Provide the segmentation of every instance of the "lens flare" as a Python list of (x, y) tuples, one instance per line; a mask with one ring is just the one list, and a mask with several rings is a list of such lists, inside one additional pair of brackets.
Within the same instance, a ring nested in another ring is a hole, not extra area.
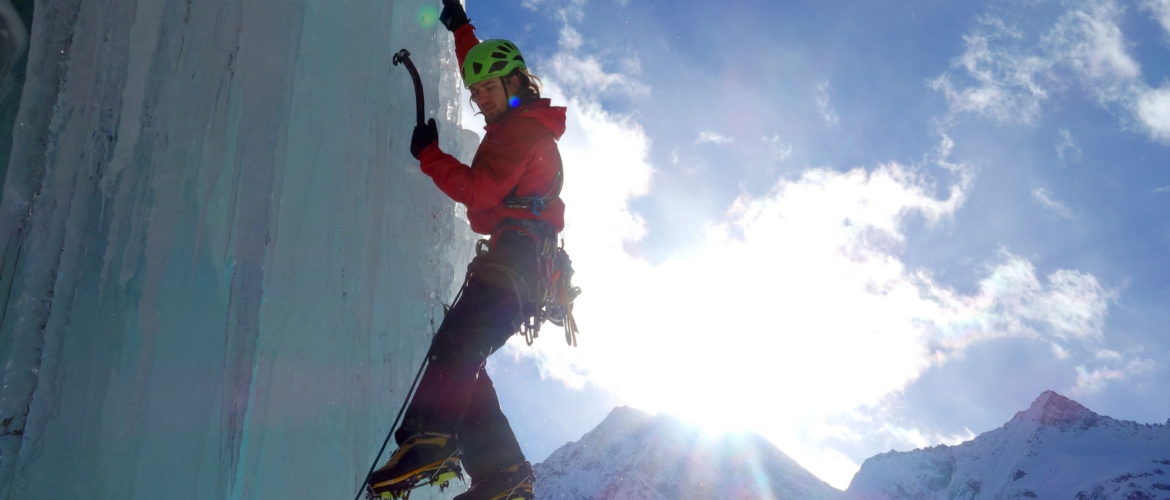
[(427, 28), (434, 26), (438, 19), (439, 11), (436, 7), (430, 5), (426, 5), (419, 8), (417, 19), (418, 24), (422, 27)]
[(508, 104), (510, 108), (515, 108), (519, 106), (520, 105), (520, 101), (519, 97), (515, 96), (510, 96), (508, 100)]

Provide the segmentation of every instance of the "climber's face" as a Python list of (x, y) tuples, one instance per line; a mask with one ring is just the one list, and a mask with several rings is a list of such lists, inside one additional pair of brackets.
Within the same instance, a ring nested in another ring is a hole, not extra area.
[(514, 76), (505, 78), (493, 78), (476, 83), (469, 88), (472, 99), (483, 114), (487, 123), (491, 123), (503, 117), (509, 110), (509, 96), (503, 82), (508, 81), (508, 89), (517, 89), (520, 80)]

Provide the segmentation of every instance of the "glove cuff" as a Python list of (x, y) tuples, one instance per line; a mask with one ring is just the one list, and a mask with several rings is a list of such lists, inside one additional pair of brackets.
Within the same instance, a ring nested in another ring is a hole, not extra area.
[(438, 140), (432, 142), (420, 150), (418, 157), (420, 161), (424, 163), (435, 160), (444, 154), (438, 144)]
[(449, 32), (453, 33), (461, 27), (470, 23), (470, 19), (466, 17), (462, 17), (464, 18), (451, 20), (450, 22), (444, 24), (447, 28)]

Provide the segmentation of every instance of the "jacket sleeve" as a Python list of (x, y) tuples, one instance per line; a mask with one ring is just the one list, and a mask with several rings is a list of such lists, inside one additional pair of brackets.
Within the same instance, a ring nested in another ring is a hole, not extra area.
[(456, 29), (454, 33), (455, 43), (455, 49), (461, 73), (464, 60), (469, 51), (480, 41), (474, 33), (475, 27), (471, 23), (467, 23)]
[(553, 141), (552, 136), (534, 121), (524, 120), (516, 125), (519, 130), (493, 137), (485, 137), (471, 167), (465, 165), (433, 144), (424, 149), (420, 154), (420, 166), (423, 172), (431, 177), (440, 190), (457, 202), (464, 204), (470, 210), (486, 209), (500, 205), (503, 199), (517, 185), (537, 151), (541, 151), (542, 141)]

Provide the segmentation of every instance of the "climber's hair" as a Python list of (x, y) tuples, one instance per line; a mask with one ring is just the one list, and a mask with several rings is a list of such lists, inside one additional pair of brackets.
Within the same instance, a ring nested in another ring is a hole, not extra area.
[(517, 76), (520, 81), (520, 90), (516, 92), (516, 96), (520, 99), (521, 103), (526, 104), (541, 98), (541, 90), (542, 82), (537, 76), (524, 69), (517, 68), (509, 76)]

